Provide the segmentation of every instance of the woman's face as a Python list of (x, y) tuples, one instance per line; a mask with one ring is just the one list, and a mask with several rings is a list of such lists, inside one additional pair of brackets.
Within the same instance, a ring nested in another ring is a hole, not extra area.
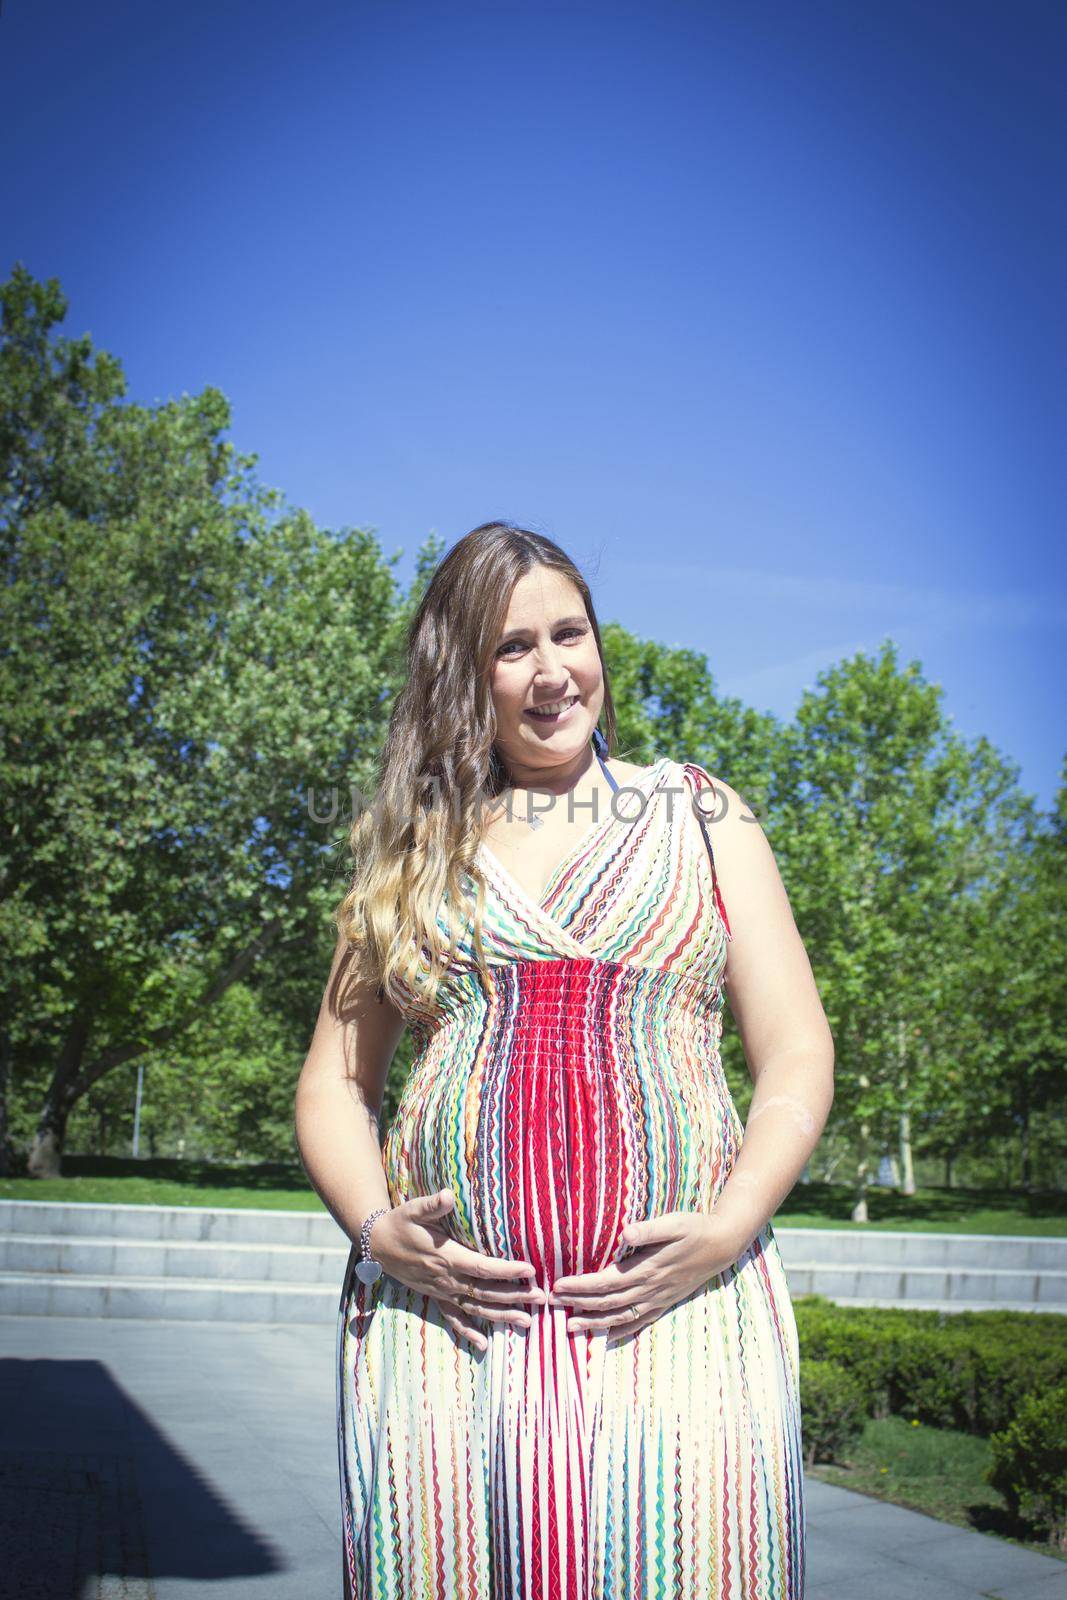
[[(603, 704), (604, 684), (599, 652), (581, 595), (570, 580), (552, 568), (537, 567), (517, 581), (494, 655), (491, 688), (497, 722), (496, 747), (514, 774), (551, 769), (572, 760), (588, 747)], [(534, 711), (551, 703), (556, 710), (540, 717)], [(567, 702), (561, 710), (556, 703)]]

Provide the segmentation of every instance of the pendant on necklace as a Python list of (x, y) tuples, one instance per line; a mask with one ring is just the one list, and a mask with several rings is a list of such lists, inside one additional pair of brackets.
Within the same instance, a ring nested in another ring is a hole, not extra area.
[(528, 825), (532, 828), (540, 828), (543, 824), (543, 817), (536, 815), (527, 818)]

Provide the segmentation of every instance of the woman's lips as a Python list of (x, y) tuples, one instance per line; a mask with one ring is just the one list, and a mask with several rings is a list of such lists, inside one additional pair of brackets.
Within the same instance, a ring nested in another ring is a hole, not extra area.
[(525, 714), (537, 721), (549, 724), (557, 724), (562, 721), (568, 719), (575, 709), (579, 702), (579, 697), (574, 697), (568, 705), (561, 711), (546, 714), (538, 711), (534, 708), (526, 708)]

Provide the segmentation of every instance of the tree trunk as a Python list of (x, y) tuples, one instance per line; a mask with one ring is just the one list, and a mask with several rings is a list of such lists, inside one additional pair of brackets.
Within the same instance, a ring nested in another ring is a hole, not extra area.
[(90, 1024), (88, 1016), (79, 1013), (72, 1024), (59, 1056), (39, 1118), (35, 1134), (28, 1155), (27, 1172), (30, 1177), (55, 1177), (61, 1175), (62, 1152), (68, 1117), (76, 1099), (71, 1090), (80, 1066)]
[(0, 1176), (9, 1176), (15, 1173), (17, 1165), (15, 1152), (10, 1135), (9, 1097), (11, 1090), (11, 1058), (12, 1054), (10, 1036), (6, 1028), (0, 1028)]
[[(241, 980), (261, 954), (277, 940), (284, 927), (281, 917), (274, 917), (261, 931), (221, 972), (183, 1018), (159, 1027), (137, 1041), (108, 1048), (81, 1070), (82, 1057), (90, 1029), (91, 1017), (75, 1019), (61, 1053), (40, 1114), (29, 1156), (30, 1176), (59, 1176), (67, 1120), (75, 1103), (112, 1070), (176, 1037), (213, 1006), (232, 984)], [(283, 949), (288, 941), (284, 940), (275, 947)], [(293, 943), (303, 936), (295, 935)]]
[[(867, 1194), (869, 1182), (870, 1152), (870, 1124), (866, 1121), (862, 1121), (859, 1126), (859, 1132), (857, 1166), (857, 1187), (858, 1197), (851, 1214), (851, 1221), (859, 1223), (867, 1223), (869, 1219)], [(865, 1075), (860, 1075), (859, 1083), (860, 1089), (866, 1089), (869, 1085)]]
[(901, 1170), (900, 1193), (907, 1195), (914, 1195), (916, 1190), (910, 1129), (910, 1109), (903, 1109), (900, 1115), (900, 1160)]
[[(900, 1191), (903, 1195), (915, 1195), (915, 1182), (911, 1133), (910, 1108), (906, 1099), (900, 1114), (899, 1139), (901, 1176)], [(903, 1095), (907, 1096), (908, 1086), (907, 1059), (907, 1040), (905, 1019), (901, 1016), (898, 1020), (897, 1047), (899, 1075)]]

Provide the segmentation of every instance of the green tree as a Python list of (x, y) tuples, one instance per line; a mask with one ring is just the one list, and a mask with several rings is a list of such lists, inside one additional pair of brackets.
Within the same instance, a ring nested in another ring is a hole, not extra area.
[(905, 1191), (910, 1189), (915, 1120), (925, 1118), (950, 1066), (962, 1064), (961, 1093), (975, 1081), (970, 1031), (951, 999), (975, 979), (975, 955), (962, 938), (964, 908), (977, 899), (988, 905), (992, 888), (999, 883), (1006, 838), (1025, 825), (1031, 806), (1017, 791), (1014, 771), (981, 738), (970, 748), (951, 728), (941, 705), (941, 689), (924, 681), (918, 662), (899, 667), (895, 647), (887, 640), (876, 657), (860, 654), (821, 675), (815, 690), (805, 695), (788, 735), (789, 759), (778, 774), (768, 802), (787, 880), (796, 887), (795, 903), (836, 1043), (836, 1088), (832, 1124), (846, 1129), (856, 1164), (854, 1220), (867, 1220), (867, 1189), (874, 1155), (898, 1147)]
[(964, 906), (954, 946), (961, 953), (955, 969), (970, 981), (952, 995), (953, 1008), (965, 1019), (969, 1036), (967, 1076), (950, 1075), (949, 1088), (962, 1087), (964, 1097), (951, 1108), (959, 1147), (976, 1152), (1000, 1151), (1001, 1181), (1030, 1191), (1038, 1187), (1034, 1165), (1034, 1137), (1063, 1106), (1067, 1074), (1067, 1012), (1063, 952), (1067, 938), (1067, 831), (1065, 827), (1065, 789), (1061, 786), (1050, 819), (1028, 813), (1003, 848), (989, 894)]
[(106, 1074), (174, 1041), (238, 983), (284, 971), (319, 994), (334, 938), (328, 915), (344, 868), (342, 819), (321, 810), (323, 791), (368, 781), (396, 678), (396, 582), (372, 535), (361, 531), (325, 532), (255, 481), (255, 457), (239, 456), (223, 436), (231, 419), (216, 389), (150, 409), (126, 402), (119, 363), (55, 332), (67, 309), (57, 282), (40, 285), (19, 267), (0, 292), (0, 532), (5, 558), (0, 686), (7, 712), (0, 778), (7, 829), (0, 858), (0, 966), (9, 1005), (2, 1044), (4, 1106), (37, 1103), (28, 1170), (57, 1172), (71, 1108)]
[[(287, 1154), (291, 1090), (312, 1030), (333, 943), (331, 913), (346, 873), (350, 799), (370, 792), (390, 706), (402, 679), (406, 624), (444, 547), (428, 540), (405, 595), (370, 530), (323, 530), (256, 480), (256, 461), (228, 444), (229, 406), (215, 388), (152, 408), (129, 403), (118, 361), (58, 332), (68, 309), (59, 287), (17, 268), (0, 290), (0, 535), (4, 556), (0, 682), (6, 713), (0, 764), (5, 830), (0, 847), (0, 1171), (25, 1143), (32, 1173), (57, 1172), (68, 1126), (102, 1141), (128, 1131), (135, 1063), (146, 1066), (145, 1136), (159, 1144), (169, 1135), (218, 1154)], [(837, 1095), (823, 1150), (855, 1161), (855, 1217), (864, 1219), (872, 1155), (896, 1147), (908, 1189), (913, 1152), (988, 1161), (1008, 1150), (1028, 1186), (1038, 1151), (1061, 1151), (1067, 1022), (1061, 954), (1067, 905), (1067, 786), (1047, 822), (1018, 790), (1018, 773), (985, 740), (961, 741), (915, 661), (902, 669), (891, 644), (826, 671), (788, 725), (718, 693), (703, 654), (647, 641), (610, 622), (603, 628), (624, 760), (691, 757), (736, 789), (769, 833), (837, 1042)], [(723, 1059), (742, 1112), (750, 1087), (738, 1039), (727, 1029)], [(381, 1125), (386, 1128), (411, 1062), (406, 1039), (389, 1073)]]

